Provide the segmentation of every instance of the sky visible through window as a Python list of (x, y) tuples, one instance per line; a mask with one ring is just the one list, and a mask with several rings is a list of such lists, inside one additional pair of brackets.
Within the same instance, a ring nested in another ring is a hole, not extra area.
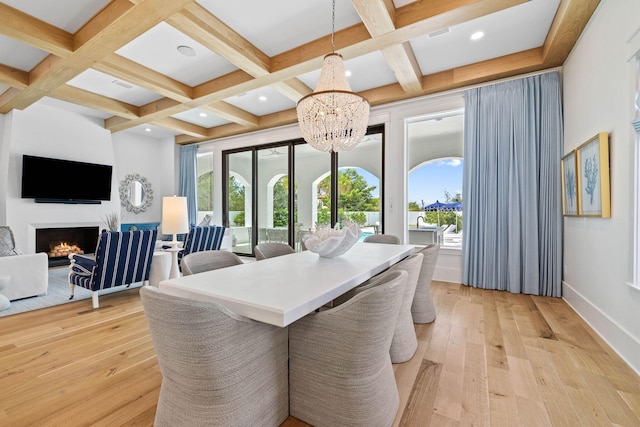
[(415, 201), (420, 207), (423, 200), (425, 205), (433, 203), (437, 201), (445, 202), (445, 197), (444, 191), (447, 190), (452, 197), (457, 193), (462, 194), (462, 179), (463, 159), (446, 159), (426, 163), (410, 172), (408, 186), (408, 202)]
[[(420, 205), (423, 199), (425, 205), (433, 203), (437, 200), (444, 203), (445, 197), (444, 192), (445, 188), (450, 193), (452, 197), (457, 193), (462, 194), (462, 179), (463, 159), (446, 159), (429, 162), (415, 169), (409, 174), (408, 193), (408, 201), (414, 201)], [(362, 168), (353, 168), (362, 176), (363, 176), (369, 185), (375, 185), (377, 189), (372, 192), (373, 197), (379, 197), (379, 181), (377, 177)]]

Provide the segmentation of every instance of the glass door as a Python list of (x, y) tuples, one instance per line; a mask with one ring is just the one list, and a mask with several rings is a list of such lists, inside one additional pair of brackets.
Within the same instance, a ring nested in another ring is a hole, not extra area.
[(289, 197), (289, 151), (288, 146), (274, 146), (257, 150), (257, 201), (258, 205), (257, 216), (257, 243), (272, 242), (277, 242), (290, 244), (289, 221), (290, 208)]
[(381, 130), (377, 132), (367, 134), (363, 139), (353, 150), (338, 153), (338, 177), (337, 181), (338, 197), (338, 222), (348, 221), (358, 223), (363, 231), (363, 236), (381, 233), (382, 215), (383, 150), (383, 134)]
[(295, 235), (294, 239), (296, 250), (302, 250), (301, 242), (318, 223), (330, 223), (331, 215), (329, 194), (326, 190), (331, 176), (331, 154), (324, 152), (318, 151), (304, 143), (294, 145), (294, 188), (295, 194), (294, 219)]
[(227, 158), (227, 192), (226, 209), (228, 224), (232, 231), (232, 244), (234, 252), (245, 254), (252, 254), (254, 245), (253, 240), (253, 196), (253, 170), (252, 151), (244, 151), (229, 154)]

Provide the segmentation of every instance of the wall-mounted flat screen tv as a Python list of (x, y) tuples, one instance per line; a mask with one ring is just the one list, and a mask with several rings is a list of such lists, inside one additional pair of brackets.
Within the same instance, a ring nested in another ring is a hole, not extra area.
[(89, 163), (27, 155), (23, 155), (21, 198), (33, 198), (36, 202), (47, 203), (100, 203), (111, 199), (112, 166), (108, 165)]

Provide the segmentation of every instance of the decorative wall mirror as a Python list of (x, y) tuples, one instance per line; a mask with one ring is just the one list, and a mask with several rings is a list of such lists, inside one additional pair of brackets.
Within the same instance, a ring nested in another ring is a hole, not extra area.
[(153, 191), (150, 184), (145, 177), (143, 177), (138, 174), (128, 174), (120, 184), (119, 191), (121, 203), (129, 212), (138, 213), (144, 212), (151, 206), (153, 199)]

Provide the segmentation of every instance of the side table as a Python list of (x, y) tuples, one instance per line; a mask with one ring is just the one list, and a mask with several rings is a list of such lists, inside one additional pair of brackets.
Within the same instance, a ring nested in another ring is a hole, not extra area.
[[(0, 293), (0, 311), (8, 309), (10, 306), (10, 302), (8, 298), (4, 295)], [(11, 277), (7, 275), (2, 275), (4, 276), (0, 276), (0, 292), (9, 284), (10, 280)]]
[(149, 285), (157, 287), (160, 281), (169, 279), (170, 277), (172, 259), (170, 252), (160, 251), (155, 251), (153, 255), (149, 279)]
[(169, 277), (171, 279), (181, 277), (179, 268), (178, 263), (178, 253), (183, 249), (181, 248), (173, 246), (163, 250), (166, 252), (170, 253), (172, 259), (171, 263), (171, 267)]

